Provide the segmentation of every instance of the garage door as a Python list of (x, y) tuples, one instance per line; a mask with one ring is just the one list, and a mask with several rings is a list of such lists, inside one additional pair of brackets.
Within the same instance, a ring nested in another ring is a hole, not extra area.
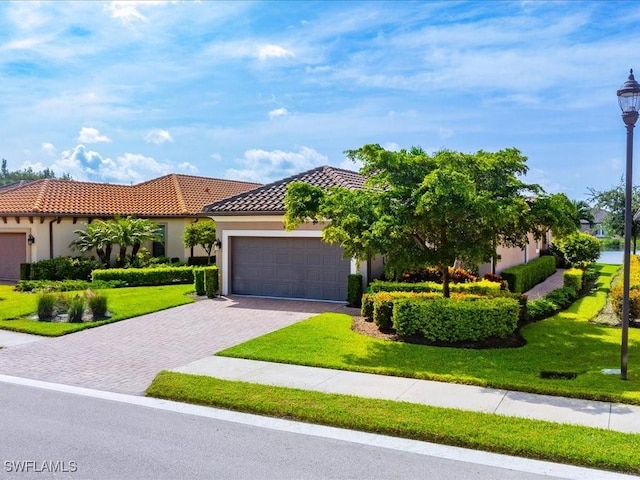
[(26, 262), (26, 235), (23, 233), (0, 233), (0, 280), (8, 280), (15, 281), (19, 280), (20, 274), (20, 263)]
[(256, 237), (232, 237), (231, 283), (231, 292), (237, 294), (256, 295), (278, 297), (345, 301), (347, 296), (347, 277), (350, 272), (350, 260), (342, 257), (342, 249), (338, 246), (325, 243), (318, 238), (278, 238)]

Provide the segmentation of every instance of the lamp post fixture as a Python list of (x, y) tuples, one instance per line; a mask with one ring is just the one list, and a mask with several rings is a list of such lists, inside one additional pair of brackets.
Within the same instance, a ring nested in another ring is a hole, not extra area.
[(630, 265), (630, 246), (633, 216), (631, 199), (632, 195), (633, 134), (633, 130), (638, 118), (638, 109), (640, 98), (640, 85), (635, 79), (631, 68), (628, 79), (617, 92), (618, 101), (622, 112), (622, 118), (627, 128), (625, 191), (624, 257), (623, 268), (623, 301), (622, 324), (621, 357), (621, 380), (627, 380), (627, 364), (629, 319)]

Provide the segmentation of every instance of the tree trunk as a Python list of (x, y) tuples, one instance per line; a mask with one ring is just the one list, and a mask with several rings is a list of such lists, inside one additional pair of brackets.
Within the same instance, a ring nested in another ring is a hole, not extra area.
[(442, 273), (443, 283), (443, 297), (445, 298), (449, 298), (450, 296), (450, 283), (449, 266), (447, 265), (440, 265), (440, 269)]
[(120, 246), (119, 251), (119, 258), (118, 263), (121, 268), (125, 266), (126, 256), (126, 251), (127, 247), (125, 246)]
[(134, 260), (141, 247), (141, 243), (137, 242), (132, 246), (132, 251), (131, 255), (132, 261)]
[(492, 252), (493, 250), (491, 264), (492, 262), (492, 274), (495, 275), (496, 273), (496, 264), (498, 259), (497, 248), (497, 241), (495, 236), (494, 235), (492, 242)]

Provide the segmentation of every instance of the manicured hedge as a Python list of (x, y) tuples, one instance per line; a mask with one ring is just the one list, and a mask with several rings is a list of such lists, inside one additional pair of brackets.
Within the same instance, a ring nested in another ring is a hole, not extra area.
[[(369, 287), (369, 291), (373, 293), (386, 291), (387, 292), (396, 292), (400, 291), (407, 292), (442, 292), (442, 284), (434, 282), (409, 283), (399, 282), (373, 281)], [(501, 288), (501, 284), (487, 280), (482, 280), (475, 282), (450, 284), (450, 291), (454, 292), (485, 295), (492, 293), (499, 292)]]
[(95, 269), (99, 268), (103, 265), (92, 257), (55, 257), (57, 258), (41, 260), (31, 263), (29, 279), (32, 280), (89, 280), (91, 277), (91, 272)]
[(551, 256), (542, 256), (527, 263), (515, 266), (502, 271), (501, 275), (508, 285), (511, 292), (520, 293), (527, 291), (551, 275), (556, 272), (556, 265), (555, 258)]
[(450, 343), (469, 341), (475, 342), (495, 337), (500, 338), (505, 338), (512, 334), (517, 328), (519, 315), (519, 305), (516, 300), (509, 298), (473, 299), (459, 300), (448, 298), (437, 298), (432, 300), (422, 299), (399, 299), (394, 303), (393, 312), (393, 326), (399, 336), (404, 337), (421, 336), (430, 341)]
[(193, 267), (177, 267), (163, 266), (155, 268), (132, 268), (126, 269), (122, 268), (104, 269), (97, 269), (92, 272), (92, 279), (105, 281), (118, 280), (126, 282), (127, 286), (141, 286), (156, 285), (179, 284), (194, 283)]
[(219, 269), (215, 266), (212, 266), (203, 268), (204, 274), (204, 283), (205, 293), (207, 297), (211, 298), (215, 297), (218, 293), (219, 289)]
[(538, 299), (527, 301), (526, 318), (527, 322), (531, 322), (544, 319), (553, 315), (569, 307), (578, 297), (578, 292), (572, 287), (565, 286), (551, 291), (543, 297)]
[(360, 274), (349, 274), (347, 280), (347, 299), (348, 305), (357, 308), (361, 307), (361, 303), (363, 292), (363, 276)]
[(204, 268), (194, 268), (194, 283), (195, 291), (196, 295), (203, 296), (205, 295)]
[(563, 272), (563, 284), (565, 287), (569, 287), (573, 288), (576, 292), (580, 292), (584, 285), (584, 273), (582, 269), (576, 268), (571, 268)]
[[(390, 329), (392, 325), (391, 317), (393, 308), (393, 304), (395, 300), (408, 298), (431, 299), (442, 298), (442, 292), (405, 292), (401, 291), (391, 292), (381, 291), (376, 293), (370, 293), (362, 295), (362, 300), (361, 315), (368, 321), (374, 321), (382, 329)], [(487, 294), (478, 293), (452, 292), (452, 299), (474, 299), (486, 297), (489, 298), (510, 298), (518, 301), (520, 308), (520, 319), (523, 323), (526, 319), (527, 303), (526, 295), (516, 294), (498, 289), (499, 290), (490, 290)]]

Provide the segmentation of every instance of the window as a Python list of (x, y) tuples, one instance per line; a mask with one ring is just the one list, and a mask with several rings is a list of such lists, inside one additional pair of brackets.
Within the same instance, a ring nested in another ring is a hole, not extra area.
[(154, 241), (152, 247), (152, 257), (161, 257), (166, 256), (166, 225), (157, 225), (160, 232), (161, 241)]

